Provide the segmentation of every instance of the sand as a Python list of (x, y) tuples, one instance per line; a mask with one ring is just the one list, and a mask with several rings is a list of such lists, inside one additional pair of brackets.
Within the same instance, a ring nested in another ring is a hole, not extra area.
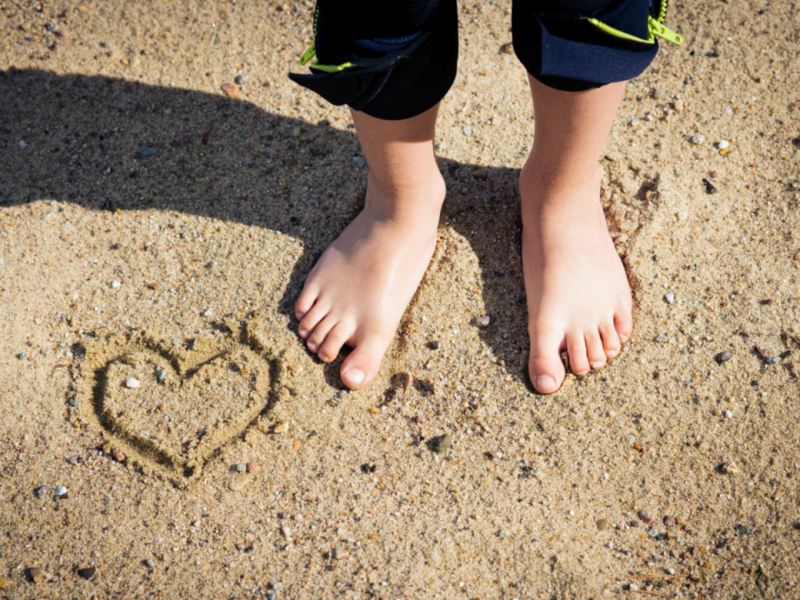
[[(800, 174), (796, 53), (800, 14), (798, 2), (682, 2), (672, 8), (669, 23), (687, 38), (683, 47), (665, 47), (649, 70), (630, 85), (605, 156), (604, 204), (635, 289), (635, 334), (619, 358), (601, 372), (568, 380), (556, 396), (532, 394), (524, 372), (527, 348), (515, 178), (532, 141), (532, 114), (523, 68), (502, 47), (510, 41), (510, 3), (462, 2), (460, 70), (440, 114), (438, 152), (449, 189), (436, 255), (373, 387), (354, 394), (341, 390), (336, 369), (314, 360), (295, 337), (290, 307), (313, 261), (356, 212), (363, 196), (365, 170), (346, 110), (329, 106), (285, 77), (310, 39), (311, 3), (3, 2), (0, 17), (0, 598), (593, 598), (800, 598)], [(244, 74), (235, 100), (220, 89)]]

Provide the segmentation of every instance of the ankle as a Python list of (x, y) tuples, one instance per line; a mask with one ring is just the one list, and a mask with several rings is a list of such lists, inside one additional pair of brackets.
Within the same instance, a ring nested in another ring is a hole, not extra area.
[(563, 214), (567, 212), (584, 211), (589, 204), (599, 206), (599, 195), (602, 173), (599, 163), (594, 163), (582, 168), (577, 168), (567, 165), (555, 164), (551, 161), (539, 161), (530, 157), (521, 170), (519, 176), (519, 185), (523, 214), (534, 212), (540, 217), (550, 214)]
[(365, 202), (365, 209), (371, 212), (377, 218), (381, 218), (419, 221), (421, 219), (429, 220), (434, 216), (438, 219), (446, 192), (445, 182), (439, 170), (435, 168), (421, 175), (417, 174), (405, 181), (396, 181), (388, 184), (384, 181), (370, 173), (368, 180)]
[(570, 192), (590, 186), (598, 186), (603, 175), (598, 161), (585, 161), (581, 164), (564, 160), (554, 160), (547, 158), (540, 158), (534, 152), (531, 155), (521, 169), (519, 176), (519, 184), (521, 188), (533, 188), (546, 193)]

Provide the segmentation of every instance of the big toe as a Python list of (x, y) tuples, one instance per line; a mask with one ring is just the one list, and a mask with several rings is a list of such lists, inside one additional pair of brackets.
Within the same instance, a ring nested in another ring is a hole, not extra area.
[(565, 371), (563, 363), (560, 357), (560, 347), (563, 336), (551, 329), (540, 329), (531, 332), (531, 350), (529, 364), (529, 375), (534, 388), (542, 394), (551, 394), (559, 389), (565, 377)]
[(560, 359), (547, 359), (539, 358), (531, 361), (529, 368), (529, 374), (532, 382), (536, 390), (543, 394), (549, 394), (558, 390), (563, 382), (565, 375), (563, 364)]
[(392, 335), (381, 332), (367, 333), (362, 340), (356, 342), (354, 350), (343, 362), (340, 373), (343, 383), (351, 389), (360, 389), (370, 384), (377, 374), (383, 357), (392, 339)]

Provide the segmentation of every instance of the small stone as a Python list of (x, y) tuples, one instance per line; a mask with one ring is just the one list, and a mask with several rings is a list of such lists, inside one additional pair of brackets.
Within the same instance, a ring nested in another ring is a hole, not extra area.
[(769, 355), (766, 351), (756, 344), (752, 349), (752, 353), (764, 364), (770, 366), (776, 364), (779, 360), (774, 356)]
[(731, 418), (733, 417), (733, 413), (730, 409), (724, 411), (723, 416), (726, 418)]
[(86, 567), (77, 569), (77, 575), (86, 580), (90, 580), (94, 576), (96, 572), (96, 568), (92, 566)]
[(451, 438), (450, 434), (446, 433), (441, 435), (431, 438), (427, 443), (429, 449), (436, 454), (445, 454), (451, 449)]
[(153, 156), (157, 153), (155, 149), (146, 145), (142, 145), (137, 149), (136, 154), (136, 158), (148, 158)]
[(359, 168), (362, 168), (366, 166), (366, 163), (365, 159), (361, 156), (357, 155), (353, 157), (353, 165)]
[(436, 350), (439, 348), (439, 344), (437, 340), (432, 340), (426, 343), (426, 347), (431, 350)]
[(145, 568), (149, 569), (153, 569), (154, 565), (153, 561), (150, 559), (143, 559), (142, 564)]
[(18, 147), (23, 150), (27, 148), (28, 144), (25, 140), (21, 139), (18, 142)]
[(371, 414), (378, 414), (380, 413), (380, 409), (376, 406), (372, 406), (368, 408), (368, 412)]
[(637, 512), (639, 519), (645, 523), (650, 524), (653, 520), (653, 515), (647, 510), (642, 509)]
[(629, 591), (634, 592), (639, 591), (640, 588), (638, 584), (634, 583), (629, 583), (628, 585), (628, 589)]
[(666, 333), (662, 333), (662, 334), (657, 335), (654, 339), (655, 342), (660, 343), (665, 343), (668, 341), (668, 337)]
[(710, 180), (706, 178), (702, 178), (702, 182), (706, 193), (709, 194), (713, 194), (717, 192), (717, 188), (716, 187)]
[(43, 485), (35, 488), (33, 492), (35, 497), (40, 499), (46, 495), (47, 490), (47, 486)]
[(240, 86), (244, 84), (246, 80), (246, 76), (242, 74), (239, 74), (234, 77), (234, 83)]
[(234, 84), (230, 83), (226, 83), (221, 86), (222, 93), (228, 98), (235, 99), (238, 97), (240, 89), (239, 85)]
[(609, 527), (609, 523), (608, 519), (604, 518), (601, 518), (596, 521), (596, 525), (599, 530), (604, 530), (608, 528)]
[(17, 359), (21, 360), (25, 360), (26, 359), (28, 355), (27, 353), (23, 351), (16, 354)]
[(483, 315), (476, 318), (475, 322), (478, 327), (483, 328), (488, 327), (491, 321), (491, 317), (488, 315)]
[(291, 538), (291, 529), (287, 526), (281, 526), (280, 531), (284, 538), (289, 539)]
[(663, 518), (663, 522), (666, 527), (671, 527), (675, 525), (676, 521), (674, 517), (669, 515), (665, 515)]
[(203, 317), (208, 318), (212, 317), (213, 315), (214, 314), (212, 309), (211, 308), (207, 308), (202, 314)]
[(689, 139), (690, 144), (698, 145), (703, 143), (705, 139), (703, 135), (701, 134), (693, 134)]
[(716, 146), (719, 150), (723, 150), (730, 147), (730, 145), (729, 141), (723, 139), (719, 141), (716, 145)]
[(681, 221), (685, 221), (687, 220), (689, 216), (689, 212), (685, 210), (682, 210), (677, 213), (678, 220)]
[(732, 356), (730, 352), (726, 351), (722, 351), (715, 355), (714, 360), (720, 365), (731, 360)]
[(673, 107), (676, 112), (680, 112), (683, 111), (684, 107), (684, 103), (682, 100), (678, 99), (673, 102)]
[(510, 42), (501, 45), (499, 49), (499, 53), (504, 54), (512, 54), (513, 50), (513, 44)]
[(112, 449), (111, 453), (110, 454), (113, 460), (119, 463), (124, 463), (126, 460), (126, 455), (121, 451), (117, 449)]
[(666, 567), (664, 570), (666, 574), (671, 575), (675, 575), (676, 572), (674, 568), (672, 567)]
[(228, 481), (228, 488), (233, 491), (239, 491), (245, 488), (249, 484), (251, 479), (247, 475), (246, 473), (237, 473)]
[(41, 568), (37, 567), (28, 567), (27, 573), (29, 580), (36, 584), (42, 583), (46, 580), (46, 576), (44, 572)]
[(167, 373), (164, 369), (157, 369), (156, 372), (156, 378), (159, 383), (163, 383), (165, 381)]
[(66, 462), (71, 465), (74, 466), (79, 464), (80, 460), (78, 456), (71, 456), (66, 458)]
[(234, 468), (237, 472), (242, 473), (246, 472), (247, 466), (248, 465), (244, 462), (239, 462), (235, 463)]
[(288, 422), (284, 421), (278, 421), (272, 428), (272, 432), (278, 434), (285, 433), (289, 431), (289, 426)]
[(472, 131), (471, 127), (468, 125), (464, 125), (462, 128), (462, 130), (463, 134), (468, 136), (471, 135)]
[(69, 406), (74, 408), (77, 407), (77, 401), (75, 397), (71, 397), (68, 401)]
[(634, 118), (630, 120), (629, 119), (628, 125), (629, 127), (634, 128), (638, 127), (640, 123), (640, 121), (638, 119)]
[(68, 491), (66, 487), (62, 485), (59, 485), (55, 488), (54, 493), (54, 497), (57, 498), (64, 498), (68, 497)]
[(117, 289), (120, 288), (122, 284), (121, 283), (119, 280), (114, 280), (111, 282), (111, 286), (113, 289)]
[(8, 589), (10, 585), (10, 580), (4, 576), (0, 576), (0, 591)]
[(669, 290), (670, 291), (667, 291), (663, 297), (664, 301), (669, 304), (673, 304), (675, 299), (675, 295), (673, 291)]
[(274, 591), (270, 590), (266, 592), (265, 596), (266, 600), (276, 600), (276, 594)]
[(126, 380), (125, 384), (127, 388), (132, 389), (136, 389), (140, 387), (141, 383), (139, 380), (134, 377), (131, 377)]
[(732, 461), (721, 462), (717, 467), (717, 471), (722, 474), (728, 475), (735, 474), (739, 472), (737, 465)]

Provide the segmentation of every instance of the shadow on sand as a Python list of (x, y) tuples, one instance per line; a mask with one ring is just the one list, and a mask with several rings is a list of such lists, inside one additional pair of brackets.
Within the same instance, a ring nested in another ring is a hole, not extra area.
[[(365, 169), (355, 167), (352, 158), (360, 152), (354, 133), (334, 129), (325, 121), (315, 124), (274, 114), (248, 102), (195, 91), (160, 87), (101, 76), (59, 75), (40, 70), (0, 70), (0, 208), (45, 198), (71, 202), (89, 209), (152, 209), (177, 211), (267, 228), (302, 240), (306, 252), (296, 264), (278, 310), (292, 316), (291, 306), (312, 263), (359, 209), (364, 191)], [(482, 268), (484, 309), (499, 324), (517, 324), (481, 329), (481, 336), (512, 374), (527, 384), (524, 359), (526, 347), (524, 292), (519, 262), (519, 226), (516, 193), (517, 169), (486, 167), (439, 160), (449, 190), (442, 222), (469, 240)]]

